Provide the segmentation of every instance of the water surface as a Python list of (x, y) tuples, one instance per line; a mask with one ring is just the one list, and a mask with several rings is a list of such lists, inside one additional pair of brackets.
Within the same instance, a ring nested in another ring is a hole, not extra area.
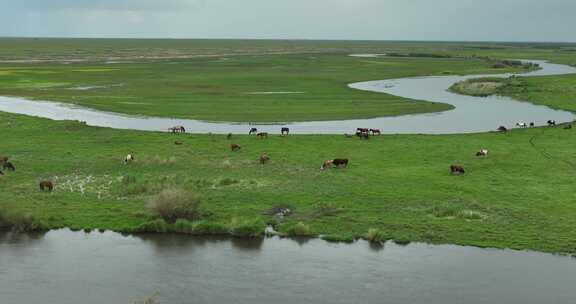
[(267, 303), (378, 303), (444, 304), (448, 303), (477, 304), (576, 303), (576, 259), (539, 253), (452, 246), (438, 246), (415, 244), (404, 247), (388, 243), (383, 247), (372, 247), (363, 241), (353, 244), (332, 244), (316, 239), (298, 242), (285, 239), (250, 240), (201, 238), (179, 235), (122, 236), (115, 233), (86, 233), (61, 230), (38, 235), (19, 235), (0, 233), (0, 303), (5, 304), (76, 304), (127, 303), (158, 292), (161, 303)]

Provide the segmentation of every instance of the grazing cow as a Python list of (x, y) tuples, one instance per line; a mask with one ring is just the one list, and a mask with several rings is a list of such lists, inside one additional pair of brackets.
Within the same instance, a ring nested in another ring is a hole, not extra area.
[(530, 122), (529, 126), (532, 128), (535, 127), (535, 123), (534, 122)]
[(270, 157), (265, 153), (264, 153), (260, 156), (259, 160), (262, 165), (263, 165), (270, 160)]
[(457, 175), (464, 174), (465, 172), (464, 167), (460, 165), (451, 165), (450, 167), (450, 171), (452, 175)]
[(500, 132), (507, 132), (508, 130), (505, 126), (501, 126), (496, 129)]
[(527, 124), (523, 122), (518, 122), (517, 121), (516, 126), (522, 128), (527, 128)]
[(365, 139), (368, 140), (370, 135), (369, 134), (368, 132), (357, 132), (356, 135), (358, 137), (361, 139)]
[(40, 189), (41, 191), (45, 191), (52, 192), (54, 188), (54, 183), (51, 181), (41, 181), (39, 184)]
[(268, 133), (264, 132), (261, 132), (257, 134), (257, 137), (263, 139), (263, 138), (267, 138), (268, 137)]
[(356, 131), (361, 133), (369, 133), (369, 129), (367, 128), (357, 128)]
[(6, 170), (14, 172), (16, 170), (14, 165), (10, 162), (6, 161), (8, 162), (4, 162), (2, 166), (3, 169)]
[(258, 129), (256, 128), (251, 128), (249, 132), (249, 136), (250, 135), (258, 133)]
[(323, 163), (321, 167), (321, 170), (325, 170), (326, 168), (330, 168), (333, 166), (335, 166), (339, 168), (345, 168), (348, 166), (349, 160), (347, 159), (331, 159), (333, 160), (328, 160)]
[(185, 127), (183, 126), (175, 126), (171, 128), (169, 128), (169, 132), (170, 130), (173, 134), (180, 133), (185, 133), (186, 131)]
[(175, 141), (174, 144), (177, 145), (183, 145), (183, 142), (181, 141)]
[(381, 133), (380, 129), (370, 129), (369, 131), (371, 132), (373, 136), (377, 134), (380, 135), (381, 135)]
[(554, 120), (548, 120), (547, 122), (548, 126), (556, 126), (556, 121)]
[(349, 161), (348, 159), (334, 159), (333, 161), (333, 165), (337, 167), (340, 167), (347, 168)]
[(572, 124), (569, 124), (565, 126), (564, 129), (569, 130), (567, 129), (572, 129)]
[(231, 151), (236, 152), (234, 151), (239, 151), (241, 148), (241, 146), (237, 144), (231, 144)]
[(486, 149), (482, 149), (476, 153), (476, 156), (479, 157), (487, 157), (488, 155), (488, 150)]
[(287, 127), (282, 127), (281, 130), (281, 134), (284, 135), (289, 135), (290, 129)]
[(129, 154), (125, 157), (124, 162), (126, 164), (133, 162), (135, 159), (134, 155), (135, 154), (131, 153)]
[(228, 133), (227, 138), (229, 141), (232, 137), (232, 133)]

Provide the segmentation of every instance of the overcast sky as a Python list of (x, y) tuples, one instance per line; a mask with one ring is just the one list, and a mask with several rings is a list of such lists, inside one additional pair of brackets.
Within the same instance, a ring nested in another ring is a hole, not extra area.
[(576, 41), (576, 0), (0, 0), (0, 36), (113, 37), (218, 38), (338, 39), (411, 40), (521, 41)]

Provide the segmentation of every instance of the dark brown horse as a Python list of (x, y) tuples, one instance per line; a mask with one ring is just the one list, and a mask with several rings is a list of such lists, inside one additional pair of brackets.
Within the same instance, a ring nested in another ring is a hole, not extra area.
[(450, 167), (450, 171), (452, 175), (458, 175), (465, 174), (465, 170), (463, 166), (459, 165), (451, 165)]
[(169, 128), (169, 132), (170, 130), (173, 134), (180, 133), (186, 133), (186, 130), (184, 126), (175, 126), (171, 128)]
[(241, 146), (237, 144), (231, 144), (231, 151), (236, 152), (234, 151), (239, 151), (241, 148)]
[(41, 191), (45, 191), (52, 192), (54, 188), (54, 183), (51, 181), (41, 181), (39, 185)]
[(268, 137), (268, 133), (264, 132), (261, 132), (257, 134), (257, 137), (263, 139), (263, 138), (267, 138)]
[(10, 162), (7, 161), (3, 163), (2, 167), (5, 171), (6, 170), (14, 172), (16, 170), (14, 165)]

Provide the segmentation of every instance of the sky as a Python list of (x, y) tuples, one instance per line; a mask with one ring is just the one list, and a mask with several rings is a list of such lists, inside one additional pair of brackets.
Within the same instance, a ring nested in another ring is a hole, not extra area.
[(576, 42), (576, 0), (0, 0), (0, 36), (33, 37), (91, 37), (144, 38), (243, 38), (266, 39), (325, 39), (348, 40), (431, 40), (454, 41), (543, 41)]

